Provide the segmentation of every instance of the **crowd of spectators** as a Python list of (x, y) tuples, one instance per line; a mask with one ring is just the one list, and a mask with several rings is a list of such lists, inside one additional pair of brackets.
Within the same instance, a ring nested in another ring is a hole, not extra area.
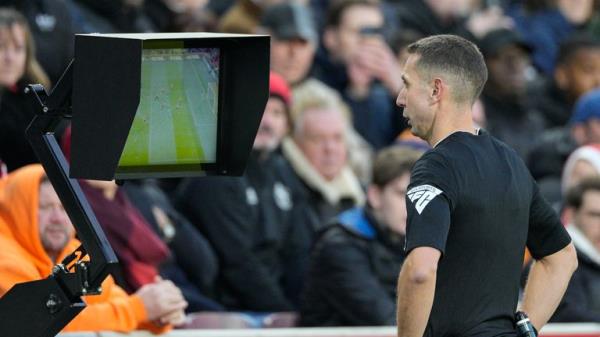
[[(573, 238), (581, 263), (553, 320), (563, 322), (600, 321), (600, 104), (600, 3), (596, 0), (579, 0), (576, 6), (567, 0), (191, 0), (0, 0), (0, 247), (0, 297), (15, 283), (47, 277), (53, 265), (77, 245), (72, 227), (23, 133), (36, 111), (23, 89), (27, 83), (40, 83), (51, 90), (74, 55), (74, 33), (217, 32), (271, 35), (271, 68), (269, 98), (243, 177), (210, 177), (126, 182), (122, 187), (113, 182), (83, 181), (79, 182), (122, 266), (105, 281), (103, 296), (87, 298), (88, 308), (66, 328), (70, 330), (118, 330), (149, 329), (157, 333), (182, 324), (185, 312), (240, 312), (257, 321), (267, 313), (296, 312), (296, 324), (304, 326), (395, 325), (395, 281), (404, 257), (403, 243), (406, 214), (404, 196), (412, 165), (429, 146), (411, 135), (396, 101), (408, 44), (431, 34), (458, 34), (478, 44), (489, 70), (489, 79), (473, 110), (476, 124), (512, 147), (527, 164), (543, 195), (555, 206)], [(61, 125), (56, 133), (68, 155), (71, 129)]]

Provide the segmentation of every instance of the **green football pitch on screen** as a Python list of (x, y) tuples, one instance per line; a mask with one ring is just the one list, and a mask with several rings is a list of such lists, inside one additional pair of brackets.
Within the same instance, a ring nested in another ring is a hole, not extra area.
[(144, 49), (142, 54), (141, 89), (139, 105), (119, 163), (119, 167), (174, 165), (212, 163), (216, 162), (219, 65), (219, 48), (177, 48), (175, 49)]

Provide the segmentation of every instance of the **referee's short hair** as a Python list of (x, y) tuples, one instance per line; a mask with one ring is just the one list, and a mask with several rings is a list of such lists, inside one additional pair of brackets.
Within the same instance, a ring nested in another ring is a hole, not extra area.
[(583, 198), (586, 193), (591, 191), (595, 191), (600, 192), (600, 177), (590, 177), (582, 180), (577, 184), (567, 190), (565, 201), (566, 206), (578, 210), (581, 206), (583, 202)]
[(434, 77), (444, 75), (446, 81), (448, 81), (452, 88), (452, 96), (457, 103), (466, 103), (473, 104), (479, 96), (488, 77), (488, 73), (484, 58), (477, 46), (473, 43), (461, 37), (454, 35), (434, 35), (419, 40), (408, 46), (407, 51), (410, 54), (415, 54), (421, 56), (417, 62), (417, 70), (420, 76), (424, 76), (425, 80), (430, 80)]
[(373, 164), (372, 179), (372, 184), (380, 188), (384, 188), (388, 184), (397, 178), (401, 177), (404, 173), (410, 173), (413, 166), (423, 153), (424, 152), (410, 148), (396, 145), (392, 145), (379, 151), (376, 156)]

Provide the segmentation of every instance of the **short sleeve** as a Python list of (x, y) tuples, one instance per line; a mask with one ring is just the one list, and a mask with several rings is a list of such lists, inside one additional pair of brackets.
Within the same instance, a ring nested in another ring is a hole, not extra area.
[(419, 247), (430, 247), (438, 249), (443, 255), (450, 226), (451, 212), (455, 204), (454, 197), (457, 193), (452, 172), (441, 156), (435, 153), (429, 152), (420, 159), (413, 169), (406, 199), (407, 215), (407, 228), (405, 250), (407, 254), (413, 249)]
[(527, 241), (527, 246), (531, 254), (534, 259), (539, 259), (552, 254), (562, 249), (571, 242), (571, 238), (562, 224), (557, 214), (541, 195), (538, 187), (536, 183), (532, 181), (533, 185), (532, 201), (530, 209), (529, 226)]

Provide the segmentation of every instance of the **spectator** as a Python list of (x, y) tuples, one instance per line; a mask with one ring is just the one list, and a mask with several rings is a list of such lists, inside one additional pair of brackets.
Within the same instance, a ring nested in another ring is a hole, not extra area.
[[(299, 3), (284, 3), (268, 7), (264, 14), (259, 32), (265, 32), (271, 34), (271, 67), (275, 72), (280, 73), (291, 86), (293, 102), (302, 101), (304, 96), (316, 91), (320, 91), (336, 97), (334, 99), (341, 100), (338, 93), (323, 83), (310, 75), (310, 70), (312, 66), (316, 47), (318, 43), (318, 37), (311, 14), (307, 8)], [(351, 166), (362, 181), (368, 182), (370, 171), (370, 164), (372, 153), (370, 146), (353, 128), (349, 135), (350, 158)], [(292, 111), (296, 110), (292, 106)], [(296, 118), (292, 114), (292, 119)]]
[(566, 125), (571, 115), (575, 102), (584, 94), (600, 86), (600, 41), (594, 39), (587, 35), (572, 35), (560, 44), (556, 61), (556, 65), (550, 80), (545, 84), (541, 92), (533, 95), (535, 107), (542, 113), (546, 121), (547, 127), (562, 127)]
[(507, 29), (498, 29), (490, 32), (480, 41), (479, 45), (489, 71), (489, 77), (482, 93), (482, 99), (486, 115), (486, 129), (494, 136), (515, 149), (522, 159), (526, 159), (533, 144), (531, 139), (539, 136), (544, 129), (544, 119), (539, 113), (531, 108), (529, 102), (527, 75), (528, 70), (531, 66), (529, 56), (530, 48), (515, 31)]
[(56, 84), (73, 58), (74, 50), (74, 30), (71, 24), (72, 20), (66, 1), (46, 0), (0, 0), (0, 7), (12, 7), (19, 11), (26, 19), (36, 47), (35, 51), (27, 54), (31, 57), (38, 60), (41, 66), (50, 79), (49, 83), (43, 83), (48, 90), (51, 83)]
[(342, 109), (338, 102), (325, 92), (321, 91), (315, 91), (308, 95), (304, 96), (302, 100), (294, 103), (295, 117), (294, 130), (290, 138), (284, 140), (282, 145), (283, 153), (292, 166), (290, 174), (296, 176), (301, 183), (299, 190), (304, 190), (304, 196), (319, 221), (312, 223), (318, 226), (313, 228), (313, 233), (333, 217), (342, 211), (364, 203), (365, 195), (357, 177), (351, 169), (348, 160), (348, 145), (347, 141), (349, 126)]
[[(51, 274), (52, 267), (74, 251), (81, 244), (74, 237), (74, 230), (52, 186), (47, 179), (41, 165), (30, 165), (14, 172), (5, 180), (4, 185), (0, 190), (0, 244), (3, 248), (0, 252), (0, 296), (7, 292), (14, 284), (41, 279)], [(111, 330), (126, 332), (138, 329), (148, 329), (154, 332), (161, 332), (169, 329), (168, 323), (183, 323), (184, 315), (183, 310), (187, 305), (179, 290), (170, 281), (155, 281), (141, 288), (134, 295), (127, 295), (109, 276), (102, 284), (102, 295), (85, 297), (87, 307), (65, 327), (65, 331), (88, 331)]]
[[(134, 204), (126, 192), (112, 181), (80, 181), (81, 187), (115, 251), (122, 267), (116, 275), (118, 283), (129, 292), (134, 292), (160, 276), (173, 282), (181, 291), (189, 306), (190, 312), (201, 311), (219, 311), (223, 310), (222, 306), (208, 298), (203, 293), (205, 284), (198, 282), (192, 282), (190, 278), (202, 273), (203, 267), (202, 261), (209, 261), (208, 270), (210, 270), (210, 255), (192, 255), (198, 265), (188, 264), (188, 273), (179, 265), (177, 257), (169, 248), (166, 242), (171, 242), (181, 229), (188, 236), (183, 244), (189, 243), (194, 248), (178, 247), (177, 253), (183, 254), (203, 254), (207, 251), (198, 245), (207, 245), (195, 231), (183, 229), (180, 222), (176, 228), (171, 222), (164, 210), (141, 190), (130, 187), (130, 193), (138, 197), (137, 202), (145, 205), (144, 210), (149, 211), (147, 219)], [(180, 255), (179, 262), (187, 257)], [(153, 221), (154, 227), (148, 223)], [(187, 248), (186, 252), (180, 251)]]
[[(321, 98), (330, 102), (343, 112), (344, 117), (347, 121), (351, 120), (351, 113), (348, 106), (344, 103), (339, 93), (318, 80), (314, 79), (309, 79), (293, 89), (292, 119), (295, 120), (300, 113), (304, 102), (309, 101), (316, 95)], [(370, 144), (358, 134), (348, 121), (347, 128), (348, 163), (354, 173), (365, 186), (370, 182), (371, 168), (371, 163), (373, 156), (373, 150)]]
[(397, 146), (393, 146), (380, 151), (373, 165), (373, 181), (368, 190), (366, 206), (348, 210), (340, 214), (334, 221), (321, 231), (314, 245), (301, 314), (301, 324), (307, 326), (361, 326), (394, 325), (396, 310), (396, 282), (404, 256), (403, 248), (406, 229), (406, 211), (405, 196), (410, 177), (410, 170), (422, 152)]
[(567, 191), (584, 179), (589, 177), (600, 176), (600, 144), (596, 143), (579, 147), (569, 156), (564, 166), (561, 182), (562, 195), (566, 195)]
[(284, 173), (288, 164), (279, 153), (280, 140), (288, 133), (290, 120), (289, 113), (291, 94), (289, 88), (281, 76), (272, 73), (270, 79), (270, 94), (244, 175), (240, 178), (224, 177), (208, 177), (191, 179), (182, 184), (177, 203), (180, 209), (210, 241), (217, 253), (221, 267), (217, 291), (219, 301), (231, 310), (264, 312), (291, 311), (296, 309), (308, 257), (309, 237), (307, 229), (311, 220), (303, 200), (297, 197), (295, 177)]
[(528, 165), (534, 178), (538, 179), (542, 193), (546, 196), (549, 201), (556, 202), (560, 201), (560, 178), (563, 166), (568, 156), (579, 146), (595, 143), (600, 143), (600, 88), (590, 92), (579, 99), (576, 104), (568, 127), (563, 129), (550, 130), (542, 134), (530, 156), (528, 161)]
[(546, 76), (552, 77), (555, 69), (555, 64), (560, 44), (572, 35), (582, 31), (594, 14), (594, 0), (581, 0), (575, 3), (571, 0), (528, 0), (520, 2), (514, 2), (506, 12), (515, 21), (515, 29), (520, 32), (532, 49), (532, 60), (534, 65)]
[(38, 160), (25, 136), (25, 130), (41, 107), (33, 98), (23, 92), (26, 84), (31, 83), (42, 83), (47, 89), (49, 85), (48, 78), (35, 58), (35, 50), (33, 40), (25, 18), (19, 13), (12, 9), (0, 9), (0, 152), (0, 156), (7, 166), (9, 172), (27, 164), (38, 162)]
[(573, 137), (578, 144), (600, 143), (600, 87), (583, 96), (576, 104), (573, 115), (571, 117), (570, 123), (572, 126), (572, 133)]
[(120, 262), (120, 273), (116, 274), (118, 284), (129, 292), (133, 292), (145, 284), (152, 282), (159, 274), (158, 267), (170, 257), (168, 247), (156, 236), (126, 195), (114, 182), (86, 180), (80, 182), (81, 187), (118, 258)]
[[(207, 241), (180, 213), (175, 210), (166, 194), (156, 186), (148, 181), (130, 181), (121, 188), (112, 182), (87, 181), (82, 183), (82, 188), (90, 197), (92, 207), (97, 211), (97, 216), (106, 231), (109, 241), (114, 244), (117, 255), (121, 255), (125, 268), (118, 274), (120, 283), (130, 291), (151, 279), (157, 274), (172, 281), (180, 288), (189, 304), (187, 308), (188, 312), (209, 311), (221, 311), (224, 307), (207, 297), (214, 294), (218, 264), (214, 251)], [(157, 236), (169, 247), (171, 257), (162, 262), (149, 260), (148, 250), (156, 252), (165, 246), (158, 241)], [(71, 142), (71, 128), (69, 127), (60, 143), (66, 158), (70, 158)], [(126, 236), (136, 231), (135, 239), (140, 241), (124, 246), (130, 239)], [(140, 244), (150, 247), (146, 252)], [(154, 232), (148, 231), (148, 226)]]
[(573, 187), (586, 178), (600, 176), (600, 144), (591, 144), (582, 146), (573, 151), (566, 161), (564, 166), (560, 183), (560, 197), (557, 197), (558, 201), (553, 205), (559, 214), (561, 214), (561, 219), (564, 224), (568, 224), (572, 222), (572, 212), (565, 211), (565, 201), (567, 192)]
[(566, 213), (572, 213), (568, 216), (572, 221), (567, 228), (576, 248), (579, 265), (572, 277), (565, 294), (552, 319), (555, 322), (600, 322), (600, 274), (600, 178), (596, 176), (582, 181), (568, 190), (566, 200)]
[(161, 265), (159, 272), (163, 278), (171, 280), (180, 287), (189, 304), (188, 312), (209, 311), (220, 311), (224, 309), (221, 305), (210, 299), (215, 296), (215, 289), (219, 267), (216, 253), (206, 238), (180, 213), (174, 209), (170, 200), (163, 191), (151, 181), (137, 181), (133, 180), (124, 184), (123, 189), (134, 206), (138, 209), (152, 229), (169, 247), (173, 260), (166, 264)]
[(400, 27), (418, 32), (423, 36), (427, 36), (441, 34), (454, 34), (459, 35), (471, 40), (479, 39), (492, 30), (503, 28), (510, 28), (513, 24), (512, 20), (508, 17), (504, 15), (503, 10), (497, 6), (492, 6), (480, 8), (480, 2), (467, 0), (405, 0), (403, 1), (395, 0), (398, 4), (397, 10)]
[(394, 103), (394, 99), (401, 87), (400, 75), (401, 69), (393, 52), (383, 38), (384, 18), (379, 2), (368, 0), (345, 0), (333, 2), (330, 8), (323, 38), (323, 49), (317, 54), (315, 66), (315, 75), (325, 83), (339, 92), (350, 107), (352, 114), (352, 122), (355, 129), (375, 150), (391, 143), (394, 139), (405, 127), (405, 122)]
[(308, 8), (298, 3), (284, 3), (267, 7), (262, 17), (261, 27), (258, 32), (263, 32), (271, 35), (271, 69), (282, 76), (292, 87), (299, 84), (308, 77), (318, 43), (318, 34), (315, 28), (314, 23)]

